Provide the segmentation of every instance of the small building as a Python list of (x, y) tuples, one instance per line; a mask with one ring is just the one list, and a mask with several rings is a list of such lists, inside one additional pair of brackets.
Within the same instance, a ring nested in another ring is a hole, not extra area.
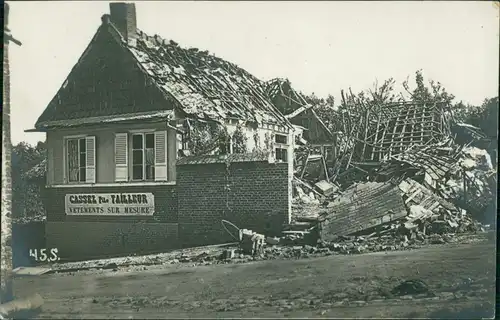
[[(45, 132), (48, 153), (45, 198), (47, 217), (47, 242), (53, 246), (61, 246), (72, 234), (87, 235), (85, 239), (72, 239), (72, 241), (91, 241), (93, 236), (108, 237), (110, 247), (117, 241), (134, 243), (135, 249), (148, 250), (156, 246), (143, 243), (140, 238), (157, 239), (163, 249), (169, 241), (174, 248), (178, 237), (177, 182), (177, 160), (181, 157), (203, 153), (216, 157), (225, 153), (254, 153), (267, 154), (271, 163), (287, 168), (288, 181), (293, 175), (294, 130), (292, 125), (267, 97), (259, 80), (238, 66), (201, 50), (183, 48), (175, 42), (148, 35), (137, 28), (136, 11), (134, 3), (110, 3), (110, 14), (103, 14), (101, 23), (89, 44), (71, 71), (30, 132)], [(95, 249), (86, 246), (87, 256)], [(287, 189), (291, 196), (291, 182)]]

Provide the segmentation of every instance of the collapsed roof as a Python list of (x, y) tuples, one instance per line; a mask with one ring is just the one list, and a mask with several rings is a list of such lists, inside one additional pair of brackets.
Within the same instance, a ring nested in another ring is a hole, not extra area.
[(314, 109), (317, 105), (310, 104), (301, 93), (293, 89), (289, 80), (278, 78), (265, 82), (264, 86), (266, 94), (273, 103), (280, 111), (289, 120), (294, 124), (305, 128), (304, 136), (309, 143), (324, 143), (328, 144), (333, 143), (335, 139), (334, 135), (320, 118)]
[(379, 106), (367, 106), (359, 105), (354, 114), (346, 111), (341, 113), (342, 121), (344, 127), (343, 131), (354, 143), (351, 158), (361, 161), (381, 161), (404, 151), (408, 148), (417, 145), (423, 146), (440, 141), (450, 136), (450, 124), (446, 114), (446, 104), (441, 102), (426, 103), (415, 101), (403, 101)]

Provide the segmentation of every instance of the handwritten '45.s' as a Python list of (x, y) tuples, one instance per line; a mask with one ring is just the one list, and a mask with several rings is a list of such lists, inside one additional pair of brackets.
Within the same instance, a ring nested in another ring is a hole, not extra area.
[(57, 248), (53, 248), (49, 251), (46, 249), (30, 249), (29, 252), (29, 256), (33, 258), (34, 258), (35, 261), (40, 262), (48, 261), (49, 262), (55, 261), (59, 261), (60, 259), (58, 255), (58, 250)]

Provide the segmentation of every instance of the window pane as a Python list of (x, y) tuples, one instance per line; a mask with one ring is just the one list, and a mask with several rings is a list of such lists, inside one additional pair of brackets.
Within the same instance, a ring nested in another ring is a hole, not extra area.
[(73, 140), (68, 140), (67, 146), (68, 148), (67, 152), (68, 174), (69, 175), (68, 180), (71, 182), (75, 182), (79, 181), (79, 161), (78, 144), (78, 140), (72, 139)]
[(79, 172), (80, 171), (79, 181), (81, 182), (85, 182), (86, 180), (86, 168), (80, 168)]
[(82, 167), (86, 167), (86, 153), (82, 152), (80, 152), (80, 157), (79, 166)]
[(143, 163), (143, 151), (141, 150), (133, 150), (133, 165), (142, 165)]
[(143, 139), (142, 135), (133, 135), (132, 138), (132, 148), (135, 149), (142, 149), (143, 147), (143, 143), (142, 139)]
[(146, 180), (153, 180), (155, 179), (154, 172), (154, 166), (152, 165), (147, 165), (146, 168)]
[(278, 161), (287, 162), (287, 151), (286, 149), (276, 148), (275, 150), (276, 156), (276, 160)]
[(146, 149), (146, 165), (154, 165), (154, 149)]
[(142, 180), (143, 178), (143, 169), (142, 165), (134, 165), (133, 168), (133, 180)]
[(146, 148), (154, 148), (154, 134), (146, 134)]
[(287, 142), (287, 136), (278, 134), (276, 134), (275, 137), (275, 142), (281, 144), (286, 144)]
[(86, 152), (86, 139), (79, 139), (80, 148), (80, 152)]

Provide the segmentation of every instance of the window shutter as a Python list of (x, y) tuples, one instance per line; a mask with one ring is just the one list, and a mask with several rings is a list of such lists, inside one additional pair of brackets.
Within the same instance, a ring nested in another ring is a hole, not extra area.
[(96, 142), (95, 136), (89, 136), (85, 138), (86, 148), (86, 182), (89, 183), (95, 183), (96, 181), (96, 145), (95, 140)]
[(162, 181), (167, 180), (167, 131), (156, 131), (154, 137), (155, 135), (155, 181)]
[(128, 181), (128, 133), (116, 133), (115, 136), (115, 181), (119, 182)]

